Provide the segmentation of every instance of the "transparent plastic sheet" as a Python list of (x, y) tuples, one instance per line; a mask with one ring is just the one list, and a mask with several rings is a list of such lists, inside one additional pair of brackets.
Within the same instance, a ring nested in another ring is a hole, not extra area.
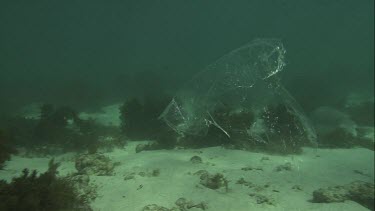
[[(283, 141), (287, 144), (295, 144), (300, 141), (307, 141), (316, 144), (316, 134), (308, 119), (303, 113), (297, 102), (279, 82), (278, 73), (282, 71), (285, 64), (284, 57), (286, 52), (281, 42), (273, 39), (258, 39), (225, 55), (196, 75), (178, 93), (160, 116), (170, 127), (180, 134), (203, 135), (207, 134), (209, 128), (213, 126), (219, 129), (231, 140), (234, 133), (242, 134), (242, 138), (247, 138), (253, 142), (268, 143), (270, 139)], [(246, 116), (249, 110), (254, 115), (254, 120), (245, 125), (232, 123), (236, 121), (228, 121), (224, 119), (234, 113), (238, 114), (237, 117)], [(224, 116), (222, 111), (227, 111)]]

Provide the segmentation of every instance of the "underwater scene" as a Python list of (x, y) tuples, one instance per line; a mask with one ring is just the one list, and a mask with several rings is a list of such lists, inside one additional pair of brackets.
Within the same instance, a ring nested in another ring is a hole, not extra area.
[(199, 0), (53, 1), (17, 1), (5, 0), (0, 3), (0, 211), (268, 211), (359, 211), (374, 210), (374, 0)]

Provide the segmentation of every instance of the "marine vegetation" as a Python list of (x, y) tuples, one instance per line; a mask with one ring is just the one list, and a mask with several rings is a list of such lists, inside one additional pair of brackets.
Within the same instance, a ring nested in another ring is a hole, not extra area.
[(143, 135), (142, 130), (144, 129), (144, 125), (141, 124), (144, 123), (148, 120), (146, 116), (144, 115), (143, 106), (139, 101), (139, 100), (135, 98), (127, 100), (120, 108), (121, 116), (120, 114), (121, 123), (121, 127), (122, 131), (127, 137), (136, 139), (139, 138), (143, 138)]
[(68, 107), (54, 108), (53, 105), (47, 104), (41, 105), (40, 119), (34, 131), (34, 141), (38, 143), (38, 142), (42, 144), (46, 143), (53, 144), (57, 144), (61, 142), (65, 142), (69, 138), (73, 138), (72, 136), (76, 135), (75, 131), (71, 128), (77, 125), (72, 125), (77, 123), (78, 118), (76, 112), (72, 109)]
[(41, 107), (40, 119), (33, 132), (33, 137), (32, 142), (40, 146), (48, 145), (50, 149), (52, 146), (61, 147), (66, 151), (80, 151), (85, 150), (96, 151), (100, 144), (99, 141), (99, 136), (104, 136), (113, 131), (105, 127), (98, 124), (93, 119), (84, 120), (79, 117), (76, 111), (71, 108), (67, 107), (54, 108), (54, 105), (46, 104)]
[(13, 147), (9, 146), (8, 140), (6, 136), (2, 130), (0, 130), (0, 171), (4, 166), (4, 162), (11, 159), (10, 158), (11, 154), (16, 153), (16, 151)]
[(158, 119), (160, 115), (164, 109), (168, 104), (170, 99), (167, 97), (153, 98), (155, 97), (144, 97), (144, 99), (134, 98), (128, 100), (120, 107), (121, 130), (128, 138), (134, 140), (139, 139), (167, 140), (161, 143), (163, 146), (168, 147), (167, 145), (173, 144), (173, 142), (165, 139), (166, 135), (162, 133), (170, 134), (170, 128), (166, 127), (165, 123)]
[(31, 171), (28, 169), (24, 169), (21, 176), (13, 178), (10, 184), (3, 180), (0, 181), (0, 210), (19, 211), (27, 211), (56, 210), (56, 211), (63, 210), (92, 210), (82, 197), (79, 196), (77, 191), (74, 187), (74, 184), (65, 178), (61, 177), (57, 177), (58, 171), (59, 163), (55, 163), (53, 159), (49, 163), (49, 167), (47, 171), (39, 175), (36, 170)]
[[(229, 148), (254, 151), (261, 151), (271, 153), (283, 154), (298, 153), (302, 152), (302, 147), (309, 145), (306, 135), (299, 130), (304, 126), (299, 124), (299, 121), (293, 113), (288, 111), (287, 107), (282, 104), (271, 106), (267, 106), (257, 117), (254, 111), (249, 109), (241, 110), (237, 110), (227, 107), (222, 107), (213, 112), (212, 117), (217, 125), (211, 124), (208, 128), (207, 133), (200, 135), (185, 135), (179, 138), (177, 145), (190, 148), (194, 148), (214, 146), (223, 146)], [(258, 129), (254, 129), (258, 123)]]
[(34, 119), (30, 119), (23, 117), (18, 116), (14, 116), (7, 114), (9, 115), (2, 115), (0, 119), (0, 126), (3, 130), (3, 135), (7, 137), (8, 143), (10, 145), (17, 147), (29, 147), (33, 145), (33, 144), (30, 140), (34, 139), (33, 138), (33, 133), (38, 121)]
[(56, 107), (51, 104), (45, 104), (40, 107), (40, 113), (39, 118), (28, 118), (11, 115), (1, 116), (0, 121), (0, 128), (4, 128), (3, 132), (7, 138), (7, 144), (10, 146), (24, 149), (19, 152), (25, 152), (25, 156), (42, 156), (51, 154), (62, 153), (68, 151), (84, 151), (95, 152), (100, 148), (110, 149), (112, 147), (120, 147), (124, 145), (125, 141), (118, 127), (112, 126), (102, 125), (98, 123), (93, 119), (83, 119), (79, 117), (78, 112), (71, 108), (66, 106), (62, 107)]

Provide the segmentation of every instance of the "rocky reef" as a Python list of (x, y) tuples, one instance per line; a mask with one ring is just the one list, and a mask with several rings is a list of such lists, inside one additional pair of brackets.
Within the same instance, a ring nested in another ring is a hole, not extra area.
[(361, 181), (356, 181), (346, 185), (323, 188), (318, 189), (313, 192), (313, 197), (312, 202), (319, 203), (343, 202), (347, 200), (352, 200), (371, 210), (374, 210), (374, 185), (375, 184)]

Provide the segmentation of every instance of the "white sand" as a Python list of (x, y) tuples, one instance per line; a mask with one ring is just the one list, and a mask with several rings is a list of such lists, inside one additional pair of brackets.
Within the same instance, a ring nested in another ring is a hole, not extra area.
[[(116, 167), (114, 176), (90, 176), (91, 181), (97, 185), (98, 197), (91, 204), (94, 210), (102, 211), (111, 210), (127, 210), (134, 211), (141, 210), (145, 205), (156, 204), (171, 208), (179, 197), (183, 197), (196, 203), (204, 201), (208, 204), (208, 210), (217, 211), (273, 210), (368, 210), (352, 201), (341, 203), (319, 204), (308, 202), (312, 197), (312, 192), (318, 188), (323, 187), (346, 184), (356, 180), (372, 182), (374, 178), (374, 152), (366, 149), (336, 149), (332, 150), (322, 149), (317, 150), (306, 148), (302, 155), (286, 156), (276, 156), (259, 153), (225, 149), (217, 147), (194, 150), (170, 150), (146, 151), (139, 153), (135, 153), (135, 146), (140, 142), (130, 142), (126, 149), (118, 149), (110, 153), (104, 153), (115, 162), (122, 162)], [(5, 170), (0, 171), (0, 178), (8, 180), (14, 176), (18, 176), (23, 168), (37, 169), (42, 172), (47, 169), (49, 158), (24, 158), (13, 156), (11, 161), (7, 162)], [(199, 176), (192, 174), (199, 170), (206, 170), (211, 173), (223, 173), (229, 181), (229, 192), (225, 192), (225, 189), (213, 190), (199, 185)], [(61, 176), (75, 171), (73, 154), (68, 154), (56, 157), (56, 161), (61, 161), (62, 165), (59, 170)], [(258, 204), (248, 193), (257, 193), (271, 197), (274, 201), (274, 205)], [(235, 183), (241, 177), (248, 181), (261, 186), (269, 183), (269, 187), (257, 192), (252, 188)], [(287, 162), (292, 162), (292, 171), (275, 172), (275, 167)], [(142, 177), (137, 173), (142, 172), (150, 173), (154, 169), (160, 169), (160, 175), (156, 177), (148, 175)], [(193, 155), (199, 155), (204, 161), (200, 164), (194, 164), (189, 161)], [(136, 173), (135, 179), (124, 180), (124, 176), (132, 172)], [(259, 170), (243, 171), (242, 167), (261, 167), (263, 171)], [(291, 189), (295, 184), (302, 187), (301, 191)], [(358, 170), (369, 175), (365, 176), (355, 173), (353, 170)], [(270, 159), (261, 161), (262, 157), (267, 157)], [(201, 209), (191, 208), (192, 211)]]

